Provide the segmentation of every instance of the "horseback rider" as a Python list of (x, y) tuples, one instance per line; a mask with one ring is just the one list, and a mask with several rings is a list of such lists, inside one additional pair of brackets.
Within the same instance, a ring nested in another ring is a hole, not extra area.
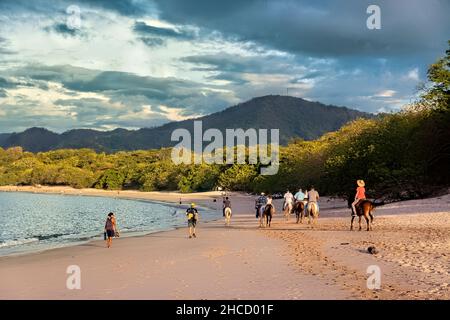
[(295, 200), (298, 201), (304, 201), (305, 197), (305, 195), (302, 190), (301, 187), (298, 192), (294, 195)]
[(293, 206), (294, 201), (294, 197), (292, 193), (291, 193), (288, 189), (284, 195), (284, 200), (283, 209), (284, 211), (289, 204), (292, 206)]
[(262, 207), (264, 209), (268, 201), (267, 197), (266, 197), (264, 192), (261, 192), (260, 196), (255, 200), (256, 218), (259, 218), (260, 216), (260, 212)]
[(308, 205), (309, 206), (310, 203), (315, 203), (317, 207), (318, 212), (319, 210), (319, 206), (318, 202), (319, 198), (319, 193), (314, 189), (314, 185), (313, 187), (312, 185), (310, 191), (308, 191), (306, 197), (308, 198), (308, 202), (306, 207), (305, 205), (305, 212)]
[(306, 216), (306, 210), (307, 200), (304, 198), (306, 198), (306, 194), (304, 193), (303, 192), (301, 188), (299, 190), (294, 196), (295, 201), (300, 202), (302, 202), (304, 206), (304, 213)]
[(223, 215), (225, 218), (225, 210), (227, 207), (231, 209), (231, 200), (230, 202), (229, 197), (225, 197), (223, 200)]
[(357, 212), (357, 208), (359, 211), (359, 204), (361, 201), (366, 199), (365, 190), (365, 184), (364, 180), (357, 180), (357, 187), (356, 191), (355, 200), (352, 204), (352, 216), (356, 216)]

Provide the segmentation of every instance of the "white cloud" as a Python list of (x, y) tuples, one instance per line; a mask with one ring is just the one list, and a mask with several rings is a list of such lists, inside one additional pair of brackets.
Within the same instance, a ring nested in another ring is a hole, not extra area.
[(406, 76), (406, 80), (407, 79), (415, 81), (419, 81), (419, 69), (417, 68), (415, 68), (409, 71), (408, 72)]
[(393, 97), (396, 93), (396, 91), (394, 90), (384, 90), (379, 92), (374, 95), (376, 97)]

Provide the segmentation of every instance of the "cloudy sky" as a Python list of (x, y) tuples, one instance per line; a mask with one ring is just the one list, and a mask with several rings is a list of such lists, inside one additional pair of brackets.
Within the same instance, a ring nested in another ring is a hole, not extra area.
[[(46, 127), (58, 132), (74, 128), (89, 128), (108, 130), (120, 127), (132, 129), (153, 126), (215, 112), (253, 97), (270, 94), (288, 94), (324, 103), (345, 106), (369, 112), (387, 112), (397, 110), (413, 98), (418, 84), (426, 79), (426, 67), (444, 53), (450, 36), (449, 0), (371, 0), (325, 1), (305, 0), (90, 0), (68, 1), (40, 0), (0, 0), (0, 132), (20, 131), (33, 126)], [(381, 8), (381, 30), (369, 30), (366, 25), (367, 8), (372, 3)]]

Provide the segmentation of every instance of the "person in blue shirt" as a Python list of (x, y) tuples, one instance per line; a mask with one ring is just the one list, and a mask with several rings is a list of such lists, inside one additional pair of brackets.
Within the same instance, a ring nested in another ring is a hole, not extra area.
[(263, 208), (267, 203), (267, 198), (263, 192), (262, 192), (260, 196), (255, 200), (256, 218), (259, 218), (260, 216), (260, 211), (264, 209), (260, 209)]
[(298, 201), (303, 201), (305, 197), (305, 194), (303, 193), (301, 187), (298, 192), (294, 195), (295, 200)]

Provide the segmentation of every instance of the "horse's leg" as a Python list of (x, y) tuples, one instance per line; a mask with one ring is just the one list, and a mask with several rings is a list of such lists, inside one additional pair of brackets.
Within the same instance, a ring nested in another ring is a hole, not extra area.
[(363, 230), (362, 229), (361, 222), (362, 218), (361, 215), (357, 217), (359, 217), (359, 231)]
[(367, 229), (365, 230), (370, 231), (370, 223), (368, 215), (368, 213), (365, 213), (364, 215), (365, 221), (366, 219)]
[(351, 223), (350, 230), (351, 232), (353, 229), (353, 224), (355, 216), (352, 215), (351, 219)]

